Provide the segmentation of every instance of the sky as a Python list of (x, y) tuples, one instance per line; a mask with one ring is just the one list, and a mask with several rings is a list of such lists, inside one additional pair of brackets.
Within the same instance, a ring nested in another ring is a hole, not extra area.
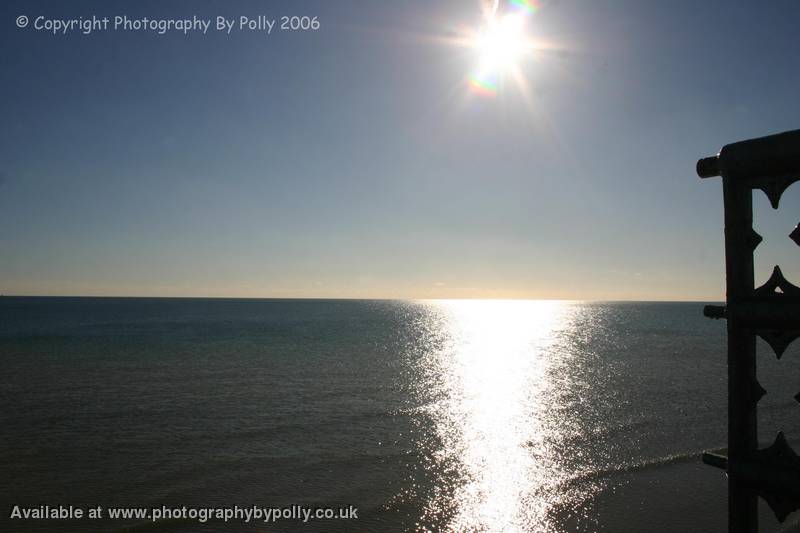
[[(453, 42), (484, 24), (479, 0), (405, 1), (298, 0), (238, 2), (3, 2), (0, 6), (0, 294), (45, 295), (375, 298), (536, 298), (626, 300), (720, 300), (725, 297), (721, 180), (696, 178), (694, 163), (730, 142), (798, 128), (800, 115), (797, 23), (800, 4), (792, 0), (763, 2), (603, 0), (552, 0), (525, 19), (527, 35), (540, 46), (518, 63), (528, 89), (506, 81), (492, 98), (471, 91), (467, 79), (478, 61), (476, 49)], [(33, 28), (33, 21), (94, 16), (164, 19), (265, 17), (316, 16), (318, 30), (173, 32), (121, 31), (58, 34)], [(797, 223), (800, 185), (786, 191), (779, 211), (773, 211), (759, 191), (755, 199), (756, 228), (766, 239), (757, 251), (757, 282), (764, 282), (775, 263), (800, 279), (796, 247), (786, 236)], [(23, 29), (16, 24), (22, 14), (31, 22)]]

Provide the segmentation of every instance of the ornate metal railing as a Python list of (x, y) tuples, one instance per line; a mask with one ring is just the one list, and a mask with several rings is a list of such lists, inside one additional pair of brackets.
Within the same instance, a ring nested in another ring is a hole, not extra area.
[[(752, 191), (759, 188), (765, 192), (773, 208), (777, 209), (783, 192), (794, 182), (800, 180), (800, 130), (725, 145), (718, 155), (698, 160), (697, 173), (702, 178), (721, 176), (723, 181), (727, 301), (725, 306), (707, 306), (703, 312), (707, 317), (727, 319), (728, 345), (728, 456), (704, 454), (703, 461), (728, 471), (728, 498), (729, 532), (755, 533), (758, 529), (757, 497), (762, 496), (782, 523), (791, 511), (800, 509), (800, 459), (780, 431), (772, 445), (759, 450), (757, 427), (757, 403), (766, 392), (758, 382), (756, 372), (756, 336), (761, 337), (770, 345), (779, 359), (788, 345), (800, 335), (800, 289), (785, 279), (779, 267), (775, 266), (771, 277), (760, 288), (754, 285), (754, 251), (762, 239), (753, 229)], [(800, 224), (788, 236), (800, 246)], [(800, 393), (794, 397), (800, 403)]]

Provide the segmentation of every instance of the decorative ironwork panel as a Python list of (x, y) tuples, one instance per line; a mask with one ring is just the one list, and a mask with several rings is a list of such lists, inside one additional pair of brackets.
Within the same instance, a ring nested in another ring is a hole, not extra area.
[[(756, 336), (763, 338), (780, 359), (789, 344), (800, 336), (800, 289), (785, 278), (777, 265), (765, 284), (755, 288), (753, 252), (763, 239), (753, 230), (752, 191), (757, 188), (765, 192), (773, 208), (778, 209), (783, 192), (794, 182), (800, 180), (800, 130), (725, 145), (718, 155), (698, 160), (697, 173), (702, 178), (722, 176), (725, 214), (726, 306), (707, 306), (703, 313), (708, 317), (727, 320), (728, 342), (728, 457), (706, 454), (702, 457), (706, 463), (726, 469), (729, 481), (729, 532), (754, 533), (758, 530), (757, 497), (763, 497), (781, 522), (800, 506), (800, 459), (781, 432), (770, 447), (759, 449), (757, 437), (757, 403), (766, 392), (756, 380)], [(800, 224), (788, 236), (800, 246)], [(794, 398), (800, 400), (800, 393)]]

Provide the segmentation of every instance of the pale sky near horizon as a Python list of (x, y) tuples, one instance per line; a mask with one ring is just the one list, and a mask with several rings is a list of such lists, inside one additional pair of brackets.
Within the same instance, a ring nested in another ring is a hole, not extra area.
[[(529, 86), (526, 98), (509, 83), (492, 99), (471, 92), (465, 80), (476, 63), (476, 51), (447, 44), (444, 38), (481, 24), (479, 0), (407, 1), (302, 1), (280, 2), (4, 2), (0, 8), (3, 83), (0, 92), (0, 294), (29, 295), (448, 298), (452, 297), (669, 300), (721, 300), (725, 292), (720, 179), (698, 180), (694, 162), (730, 142), (800, 127), (799, 3), (788, 0), (765, 2), (619, 0), (546, 2), (527, 22), (530, 38), (550, 46), (519, 63)], [(159, 35), (143, 31), (54, 34), (16, 26), (20, 15), (58, 19), (123, 15), (161, 19), (309, 15), (321, 21), (317, 32), (243, 31)], [(766, 238), (757, 255), (757, 281), (764, 281), (776, 262), (799, 285), (798, 248), (786, 236), (799, 219), (800, 185), (785, 193), (781, 210), (774, 212), (759, 192), (756, 199), (756, 229)]]

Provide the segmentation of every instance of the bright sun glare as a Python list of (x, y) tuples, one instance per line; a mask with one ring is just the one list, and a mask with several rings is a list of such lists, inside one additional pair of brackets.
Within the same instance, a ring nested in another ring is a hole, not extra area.
[(477, 64), (469, 79), (470, 85), (476, 93), (486, 96), (495, 96), (498, 91), (498, 82), (509, 75), (519, 82), (522, 77), (519, 66), (520, 61), (534, 49), (528, 38), (526, 26), (529, 16), (535, 12), (537, 6), (529, 1), (513, 0), (509, 4), (513, 9), (503, 12), (498, 9), (498, 2), (493, 2), (491, 7), (484, 13), (485, 24), (473, 37), (470, 44), (478, 52)]
[(525, 51), (527, 45), (524, 30), (524, 21), (521, 15), (515, 14), (509, 14), (498, 20), (492, 19), (483, 30), (478, 34), (475, 44), (480, 56), (480, 69), (499, 70), (513, 66)]

